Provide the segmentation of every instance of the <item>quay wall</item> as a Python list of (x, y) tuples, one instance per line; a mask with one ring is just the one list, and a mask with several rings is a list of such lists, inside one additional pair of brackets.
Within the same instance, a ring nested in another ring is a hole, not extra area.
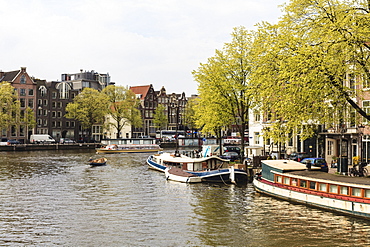
[(51, 150), (65, 150), (86, 149), (93, 149), (98, 148), (102, 145), (99, 143), (78, 143), (74, 144), (26, 144), (12, 145), (0, 146), (0, 152), (3, 151), (32, 151)]

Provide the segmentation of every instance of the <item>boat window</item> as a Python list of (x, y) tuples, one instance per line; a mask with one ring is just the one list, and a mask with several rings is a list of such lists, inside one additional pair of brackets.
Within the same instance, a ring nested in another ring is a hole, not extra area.
[(296, 178), (292, 178), (292, 186), (297, 186), (298, 183)]
[(309, 188), (315, 190), (316, 188), (316, 182), (310, 181), (309, 184)]
[(282, 183), (282, 176), (277, 175), (276, 178), (276, 182), (278, 183)]
[(361, 189), (359, 188), (352, 188), (352, 193), (351, 191), (352, 196), (361, 197)]
[(330, 185), (329, 190), (330, 193), (338, 193), (338, 186), (336, 185)]
[(348, 187), (344, 186), (341, 186), (340, 189), (340, 194), (344, 195), (348, 195), (349, 193)]
[(327, 190), (327, 184), (321, 183), (320, 182), (318, 189), (319, 191), (323, 191), (326, 192)]
[(289, 185), (290, 183), (290, 178), (288, 177), (284, 177), (284, 184)]
[(369, 198), (370, 198), (370, 190), (366, 189), (365, 189), (364, 193), (364, 197)]
[(300, 180), (300, 187), (302, 187), (306, 188), (307, 186), (307, 181), (305, 180)]

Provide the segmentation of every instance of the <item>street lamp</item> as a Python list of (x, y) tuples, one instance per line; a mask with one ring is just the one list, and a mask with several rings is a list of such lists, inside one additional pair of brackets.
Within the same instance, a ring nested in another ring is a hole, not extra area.
[(179, 116), (179, 105), (176, 103), (171, 103), (171, 107), (176, 110), (175, 121), (176, 126), (175, 127), (175, 139), (176, 145), (175, 156), (178, 156), (179, 151), (178, 148), (179, 150), (178, 139), (178, 126), (179, 118), (178, 120)]

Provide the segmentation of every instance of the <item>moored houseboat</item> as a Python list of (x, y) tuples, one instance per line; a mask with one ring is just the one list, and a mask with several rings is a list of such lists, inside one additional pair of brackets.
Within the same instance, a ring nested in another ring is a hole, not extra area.
[(99, 148), (97, 148), (96, 151), (98, 153), (107, 153), (105, 154), (114, 153), (146, 153), (157, 152), (163, 150), (159, 145), (155, 144), (112, 144)]
[(321, 172), (319, 167), (307, 168), (305, 164), (289, 160), (264, 160), (262, 163), (262, 170), (260, 175), (256, 177), (253, 181), (255, 188), (258, 192), (283, 199), (292, 201), (346, 214), (367, 218), (370, 218), (370, 179), (363, 177), (352, 177), (337, 175), (329, 173)]
[(233, 167), (237, 165), (231, 165), (228, 160), (215, 156), (200, 158), (193, 158), (185, 155), (166, 153), (168, 152), (149, 156), (147, 162), (150, 168), (160, 171), (165, 173), (167, 180), (171, 180), (190, 183), (205, 182), (233, 183), (238, 184), (243, 184), (247, 182), (247, 172), (239, 167)]

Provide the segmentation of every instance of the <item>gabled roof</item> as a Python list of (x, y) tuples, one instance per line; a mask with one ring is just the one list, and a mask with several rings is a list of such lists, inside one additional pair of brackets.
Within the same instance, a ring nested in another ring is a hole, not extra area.
[(141, 95), (140, 99), (143, 100), (144, 100), (149, 91), (149, 90), (151, 87), (151, 85), (146, 85), (144, 86), (132, 86), (131, 85), (130, 90), (133, 92), (137, 95)]
[(5, 72), (3, 73), (3, 77), (0, 78), (0, 82), (3, 81), (13, 82), (16, 77), (20, 72), (20, 70), (15, 70), (17, 71)]

